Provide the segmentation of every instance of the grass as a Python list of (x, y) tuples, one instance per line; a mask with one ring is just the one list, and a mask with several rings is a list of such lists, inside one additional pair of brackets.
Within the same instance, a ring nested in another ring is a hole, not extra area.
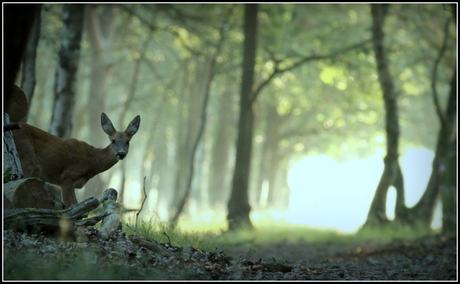
[(181, 227), (172, 229), (167, 222), (157, 220), (153, 217), (148, 221), (140, 221), (136, 227), (134, 218), (130, 218), (126, 220), (123, 230), (129, 235), (137, 234), (138, 236), (150, 238), (160, 243), (168, 243), (174, 246), (187, 248), (190, 247), (206, 250), (210, 250), (214, 249), (216, 236), (213, 232), (196, 230), (195, 231), (189, 230), (183, 230)]
[[(291, 224), (268, 217), (262, 213), (253, 224), (256, 230), (248, 230), (232, 232), (228, 232), (224, 213), (213, 212), (215, 213), (206, 213), (202, 216), (195, 216), (195, 218), (181, 218), (176, 229), (170, 229), (167, 223), (152, 218), (147, 222), (140, 222), (138, 231), (142, 236), (152, 238), (161, 243), (170, 243), (175, 246), (186, 247), (192, 247), (209, 251), (224, 250), (229, 247), (238, 246), (250, 247), (255, 244), (260, 245), (285, 241), (292, 243), (305, 242), (336, 244), (352, 244), (365, 242), (386, 243), (396, 240), (411, 241), (426, 235), (437, 233), (434, 231), (428, 232), (422, 229), (405, 227), (398, 228), (388, 227), (361, 230), (355, 233), (347, 233), (331, 229), (323, 229), (302, 225)], [(131, 231), (126, 233), (135, 233)]]

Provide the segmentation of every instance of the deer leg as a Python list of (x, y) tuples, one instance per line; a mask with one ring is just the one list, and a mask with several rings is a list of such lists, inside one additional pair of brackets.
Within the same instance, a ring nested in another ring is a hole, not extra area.
[(68, 208), (73, 205), (77, 204), (78, 202), (76, 198), (75, 192), (75, 188), (71, 187), (66, 187), (62, 186), (62, 191), (63, 203), (64, 203), (66, 208)]

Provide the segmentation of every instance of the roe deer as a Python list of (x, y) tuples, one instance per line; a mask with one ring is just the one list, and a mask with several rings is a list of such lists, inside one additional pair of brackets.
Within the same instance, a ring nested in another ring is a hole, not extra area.
[(138, 131), (140, 124), (140, 116), (138, 115), (131, 121), (124, 132), (117, 132), (106, 114), (101, 113), (101, 123), (103, 131), (107, 134), (111, 142), (106, 148), (96, 148), (90, 145), (85, 142), (74, 139), (63, 139), (49, 133), (38, 128), (25, 123), (20, 123), (21, 129), (13, 131), (13, 136), (22, 166), (25, 177), (36, 177), (44, 181), (61, 186), (62, 190), (63, 203), (68, 207), (77, 203), (75, 192), (75, 188), (81, 188), (94, 176), (109, 169), (113, 166), (120, 160), (124, 159), (128, 153), (129, 147), (129, 142), (133, 136)]

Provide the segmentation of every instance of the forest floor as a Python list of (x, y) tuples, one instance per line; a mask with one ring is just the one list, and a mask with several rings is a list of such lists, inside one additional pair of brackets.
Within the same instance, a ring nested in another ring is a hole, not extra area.
[(86, 228), (78, 242), (70, 241), (62, 241), (39, 234), (35, 235), (15, 232), (8, 230), (3, 232), (3, 280), (193, 280), (199, 279), (210, 280), (453, 280), (457, 280), (457, 237), (427, 236), (411, 241), (402, 240), (383, 243), (374, 241), (341, 243), (331, 242), (284, 241), (272, 243), (250, 243), (231, 245), (224, 252), (217, 250), (211, 252), (193, 248), (176, 247), (145, 238), (135, 240), (121, 231), (117, 231), (106, 241), (97, 236), (97, 230)]
[[(457, 250), (456, 237), (445, 238), (438, 236), (431, 236), (412, 241), (395, 241), (386, 244), (370, 241), (353, 244), (347, 244), (308, 242), (302, 242), (292, 243), (288, 241), (260, 246), (256, 245), (252, 246), (253, 253), (251, 258), (266, 260), (275, 268), (278, 263), (279, 270), (274, 273), (267, 273), (261, 277), (254, 272), (249, 279), (320, 280), (457, 280)], [(236, 255), (241, 255), (245, 251), (240, 247), (232, 249), (230, 253)]]

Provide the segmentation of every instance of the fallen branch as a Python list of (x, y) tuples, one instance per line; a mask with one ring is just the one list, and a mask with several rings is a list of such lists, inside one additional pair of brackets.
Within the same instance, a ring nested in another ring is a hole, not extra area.
[(34, 233), (54, 233), (56, 234), (60, 232), (63, 221), (70, 225), (75, 225), (75, 221), (79, 220), (86, 217), (90, 211), (98, 207), (100, 202), (94, 197), (90, 197), (84, 201), (74, 205), (67, 209), (63, 210), (44, 209), (26, 208), (4, 210), (4, 229), (11, 229), (16, 231)]
[(166, 250), (163, 246), (154, 242), (150, 241), (146, 239), (135, 236), (129, 236), (130, 241), (134, 243), (135, 243), (152, 251), (163, 256), (169, 256), (174, 255), (174, 253)]

